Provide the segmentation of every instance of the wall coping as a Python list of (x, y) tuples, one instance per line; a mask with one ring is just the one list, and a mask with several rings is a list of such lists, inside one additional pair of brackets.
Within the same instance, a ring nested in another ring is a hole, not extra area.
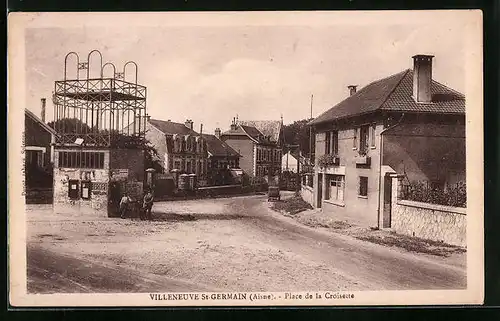
[(302, 188), (311, 192), (314, 192), (314, 189), (313, 188), (306, 185), (302, 185)]
[(413, 207), (423, 208), (427, 209), (440, 211), (454, 213), (464, 215), (466, 215), (466, 208), (455, 207), (442, 205), (427, 203), (414, 201), (404, 200), (397, 200), (397, 204)]

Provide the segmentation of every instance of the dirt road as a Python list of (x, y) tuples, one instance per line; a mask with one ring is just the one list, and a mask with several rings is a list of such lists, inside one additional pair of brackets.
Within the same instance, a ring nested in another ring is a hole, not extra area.
[[(29, 211), (28, 234), (28, 290), (34, 292), (114, 292), (163, 291), (276, 291), (418, 289), (454, 289), (466, 287), (465, 269), (442, 258), (434, 258), (385, 247), (338, 234), (301, 225), (294, 220), (271, 211), (268, 207), (265, 196), (250, 196), (222, 199), (156, 203), (154, 209), (156, 221), (148, 222), (104, 218), (99, 220), (87, 217), (54, 215), (47, 209), (34, 207)], [(51, 279), (64, 281), (46, 282)]]

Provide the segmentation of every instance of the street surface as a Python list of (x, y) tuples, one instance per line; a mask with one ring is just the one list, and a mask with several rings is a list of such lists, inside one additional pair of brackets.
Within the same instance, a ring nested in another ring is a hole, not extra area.
[(151, 222), (54, 214), (48, 205), (31, 205), (27, 213), (28, 221), (27, 261), (28, 265), (28, 291), (38, 293), (102, 292), (251, 291), (283, 291), (437, 289), (457, 289), (466, 287), (465, 267), (445, 258), (416, 254), (363, 241), (327, 230), (308, 227), (269, 209), (266, 196), (246, 196), (229, 198), (154, 203), (153, 212), (156, 220)]

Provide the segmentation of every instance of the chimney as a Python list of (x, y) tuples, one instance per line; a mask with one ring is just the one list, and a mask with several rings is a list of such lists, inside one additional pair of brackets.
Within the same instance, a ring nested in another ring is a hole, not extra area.
[(188, 118), (185, 122), (185, 126), (192, 130), (193, 130), (193, 121), (189, 119)]
[(431, 85), (432, 79), (432, 60), (434, 56), (430, 55), (416, 55), (412, 57), (414, 61), (413, 76), (413, 97), (416, 102), (427, 103), (432, 101)]
[(41, 98), (41, 118), (42, 122), (44, 122), (45, 124), (46, 108), (46, 98)]
[(203, 133), (203, 125), (201, 122), (200, 127), (200, 135), (204, 134)]
[(220, 139), (221, 135), (221, 130), (220, 128), (216, 128), (215, 131), (215, 136)]
[(351, 96), (355, 94), (357, 89), (357, 85), (349, 85), (348, 87), (350, 95)]
[(233, 116), (233, 121), (230, 128), (232, 129), (230, 130), (236, 130), (237, 128), (236, 118), (234, 117)]

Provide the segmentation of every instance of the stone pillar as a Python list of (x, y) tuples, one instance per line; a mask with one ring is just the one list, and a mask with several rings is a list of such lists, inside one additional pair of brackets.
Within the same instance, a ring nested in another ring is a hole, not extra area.
[(153, 168), (149, 168), (146, 170), (147, 176), (147, 186), (152, 192), (154, 189), (154, 174), (155, 170)]
[(327, 192), (326, 188), (327, 188), (326, 178), (326, 174), (324, 173), (323, 172), (322, 179), (322, 200), (325, 200), (326, 198)]

